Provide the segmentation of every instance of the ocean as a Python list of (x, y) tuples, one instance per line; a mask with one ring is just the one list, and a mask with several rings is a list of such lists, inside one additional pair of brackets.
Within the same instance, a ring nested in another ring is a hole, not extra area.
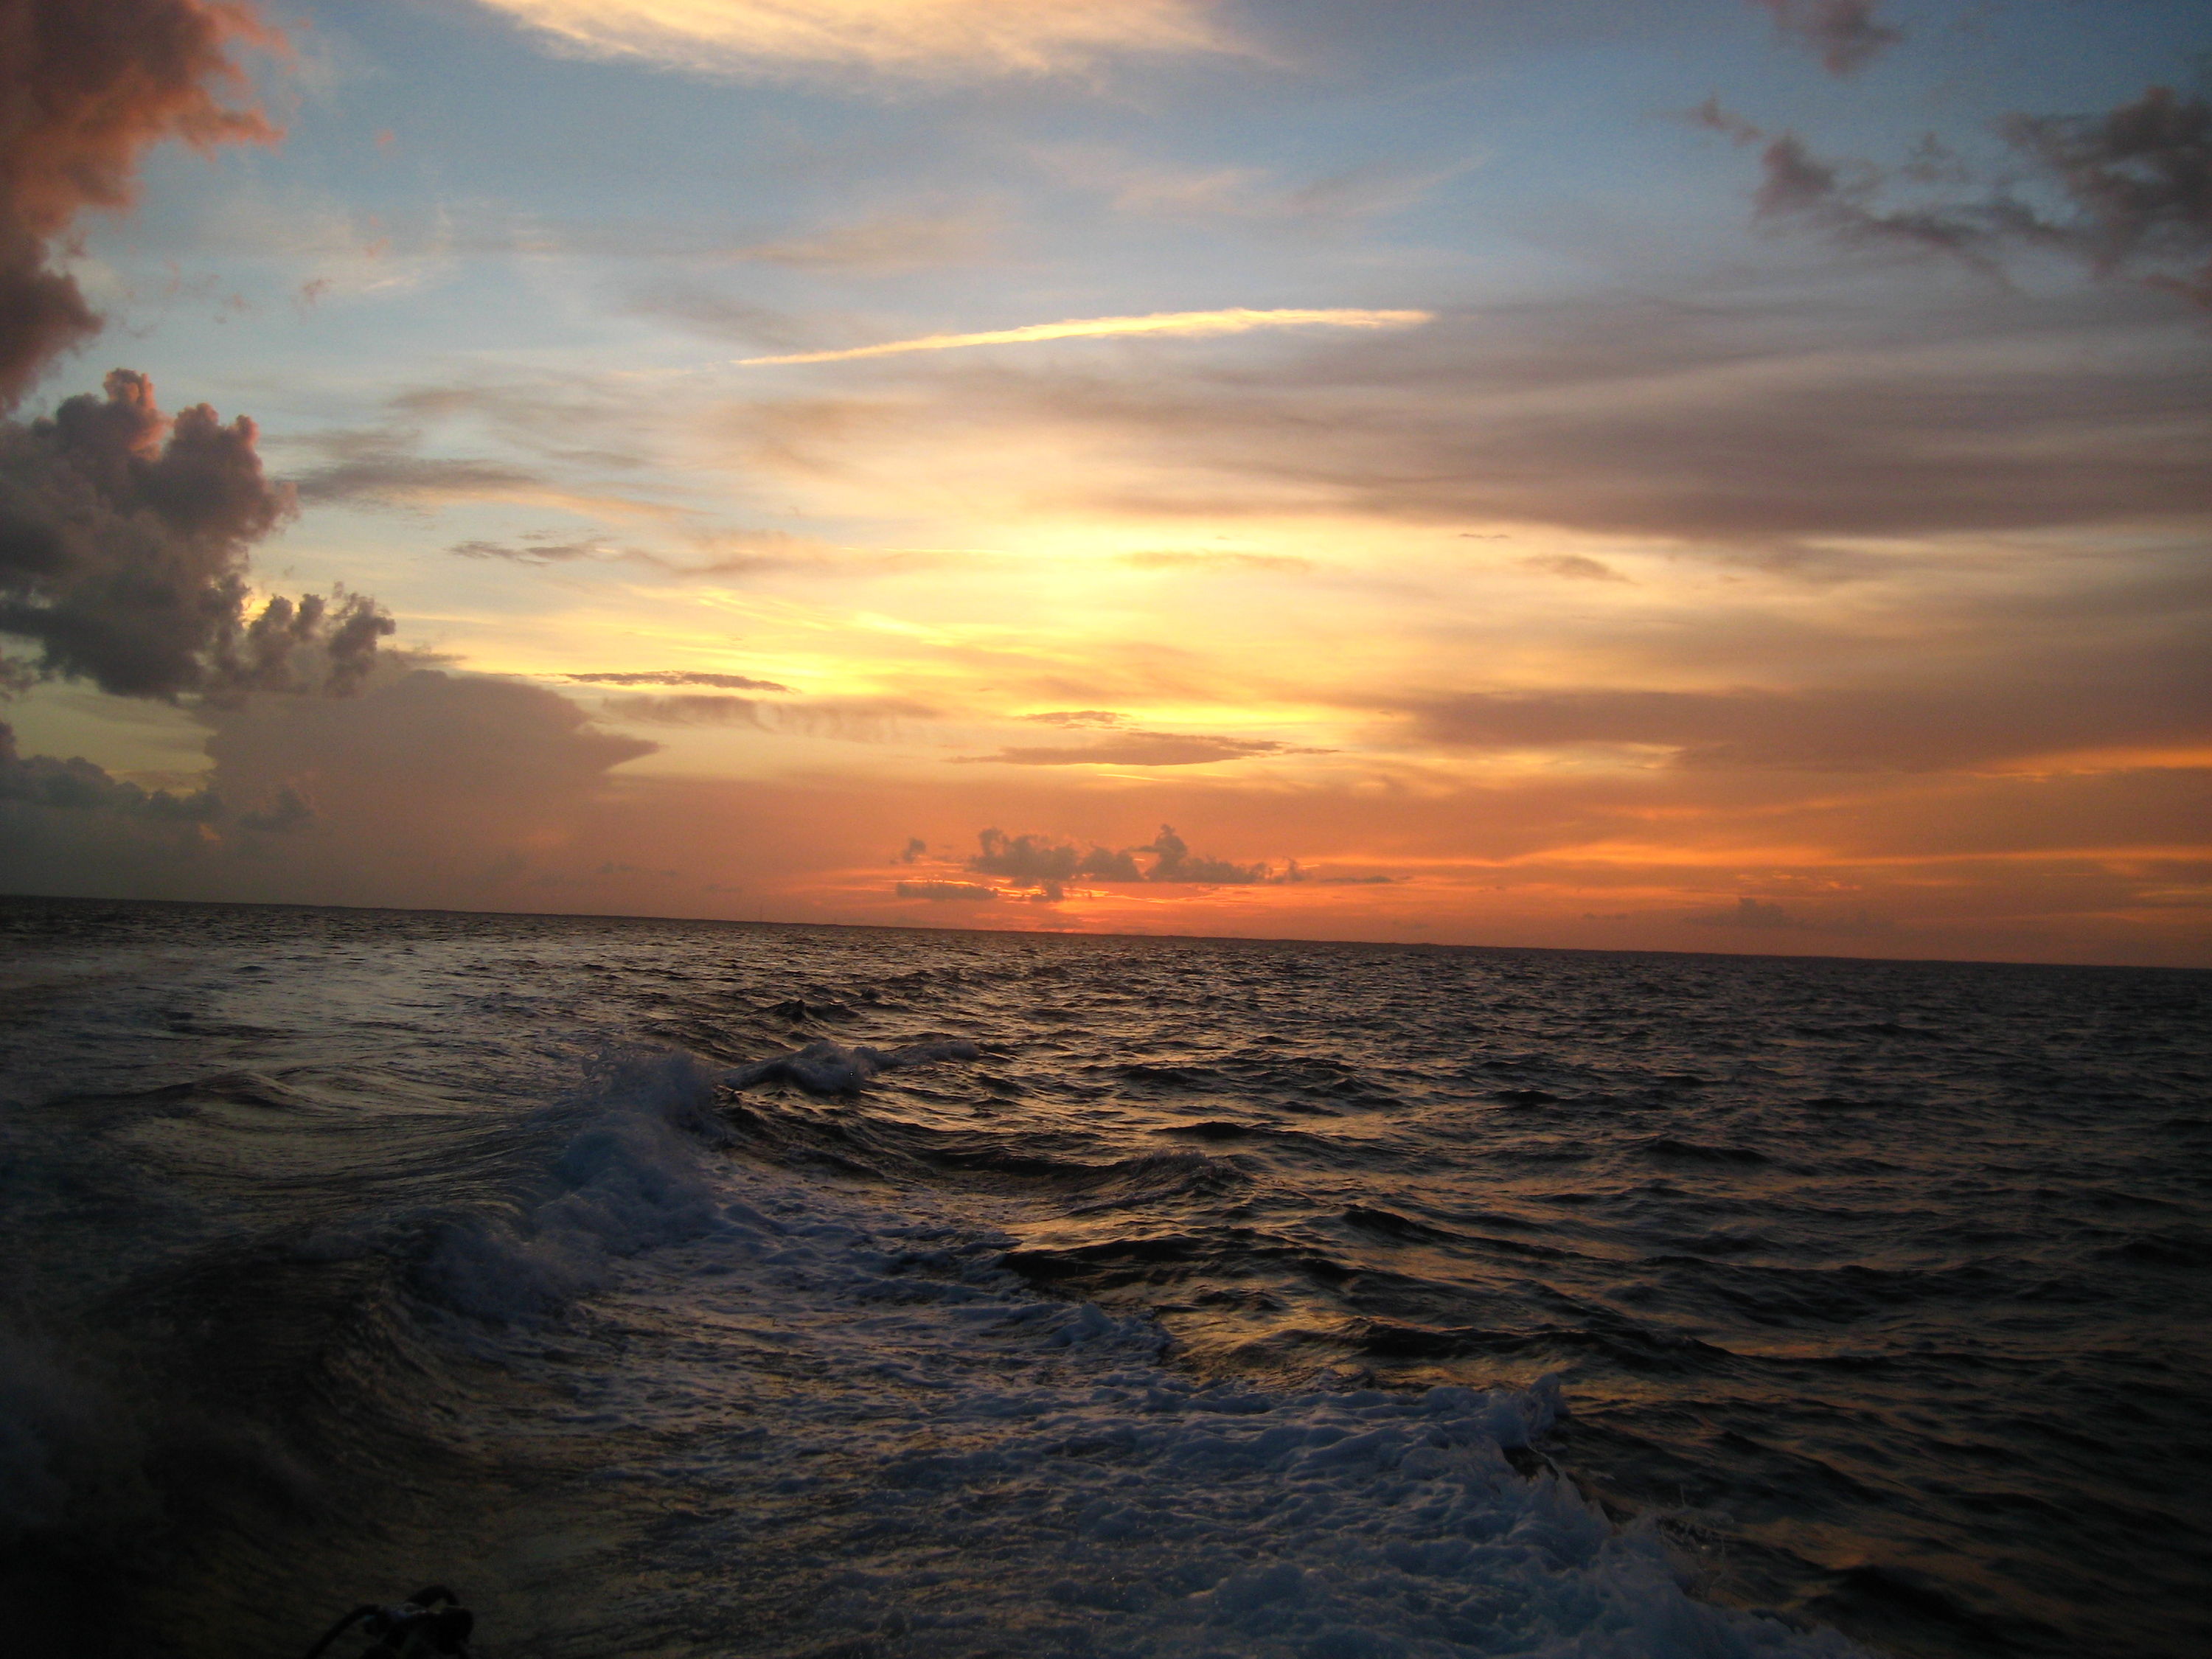
[(0, 901), (0, 1570), (13, 1651), (84, 1656), (300, 1655), (346, 1609), (443, 1582), (472, 1607), (487, 1659), (706, 1656), (1431, 1659), (1470, 1655), (2193, 1656), (2210, 1650), (2212, 975), (2184, 971), (1056, 935), (19, 899)]

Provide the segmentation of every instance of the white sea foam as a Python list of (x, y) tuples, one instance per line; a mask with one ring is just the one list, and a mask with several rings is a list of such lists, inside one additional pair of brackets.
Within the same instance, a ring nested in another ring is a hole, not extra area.
[(480, 1318), (507, 1322), (536, 1320), (606, 1280), (613, 1262), (643, 1249), (714, 1232), (727, 1225), (702, 1154), (729, 1134), (709, 1109), (720, 1073), (685, 1055), (629, 1056), (611, 1063), (582, 1095), (525, 1121), (522, 1133), (538, 1138), (566, 1136), (535, 1200), (502, 1214), (469, 1217), (447, 1225), (417, 1275), (420, 1284), (449, 1308)]
[(1854, 1655), (1844, 1638), (1696, 1601), (1655, 1529), (1615, 1528), (1569, 1483), (1547, 1472), (1524, 1480), (1504, 1454), (1543, 1432), (1565, 1405), (1553, 1380), (1525, 1391), (1435, 1388), (1423, 1394), (1201, 1385), (1163, 1363), (1164, 1334), (1150, 1321), (1038, 1297), (999, 1265), (1003, 1243), (975, 1228), (732, 1158), (698, 1134), (700, 1074), (672, 1067), (612, 1080), (602, 1121), (579, 1127), (558, 1158), (557, 1187), (520, 1225), (449, 1242), (441, 1268), (462, 1304), (508, 1310), (589, 1291), (586, 1347), (517, 1334), (507, 1357), (575, 1403), (538, 1430), (617, 1453), (593, 1478), (649, 1500), (663, 1518), (627, 1615), (641, 1626), (696, 1632), (745, 1622), (765, 1581), (781, 1585), (775, 1639), (746, 1650), (799, 1653), (863, 1638), (913, 1659), (1000, 1650), (1097, 1655), (1428, 1659), (1504, 1653), (1620, 1659)]
[(732, 1088), (744, 1089), (766, 1083), (788, 1082), (812, 1093), (828, 1095), (856, 1093), (879, 1073), (942, 1060), (976, 1059), (979, 1051), (974, 1043), (957, 1039), (931, 1039), (887, 1050), (865, 1045), (848, 1047), (827, 1040), (816, 1041), (802, 1048), (734, 1068), (723, 1079)]

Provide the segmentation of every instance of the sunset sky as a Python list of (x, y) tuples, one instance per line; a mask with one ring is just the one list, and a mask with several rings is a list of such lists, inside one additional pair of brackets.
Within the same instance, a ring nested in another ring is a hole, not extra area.
[[(397, 0), (389, 4), (4, 0), (9, 79), (61, 98), (52, 30), (99, 14), (149, 54), (104, 195), (54, 161), (80, 129), (27, 127), (10, 85), (3, 262), (24, 280), (71, 279), (89, 317), (25, 343), (0, 478), (0, 646), (15, 665), (0, 769), (0, 890), (942, 926), (1649, 949), (2212, 964), (2212, 14), (2173, 0)], [(360, 595), (299, 632), (325, 678), (219, 663), (198, 634), (157, 673), (144, 635), (100, 632), (127, 556), (102, 542), (185, 512), (150, 470), (112, 512), (43, 483), (71, 427), (38, 424), (124, 367), (168, 413), (210, 404), (222, 425), (175, 427), (286, 486), (189, 535), (211, 582), (249, 559), (248, 620), (274, 595)]]

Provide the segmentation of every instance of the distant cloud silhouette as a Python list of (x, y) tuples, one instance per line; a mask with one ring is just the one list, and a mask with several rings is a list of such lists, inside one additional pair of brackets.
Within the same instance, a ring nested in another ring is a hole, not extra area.
[(1879, 0), (1751, 0), (1753, 3), (1771, 15), (1780, 35), (1793, 44), (1815, 53), (1832, 75), (1850, 76), (1905, 40), (1905, 31), (1882, 22), (1877, 15)]

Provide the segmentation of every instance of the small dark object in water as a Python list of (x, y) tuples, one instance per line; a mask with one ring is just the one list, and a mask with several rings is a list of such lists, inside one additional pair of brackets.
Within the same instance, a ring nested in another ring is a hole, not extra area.
[(394, 1607), (367, 1603), (344, 1614), (308, 1651), (304, 1659), (319, 1659), (341, 1635), (357, 1626), (376, 1641), (362, 1659), (425, 1659), (433, 1655), (459, 1656), (459, 1659), (469, 1659), (468, 1639), (473, 1631), (473, 1616), (444, 1585), (431, 1585)]

